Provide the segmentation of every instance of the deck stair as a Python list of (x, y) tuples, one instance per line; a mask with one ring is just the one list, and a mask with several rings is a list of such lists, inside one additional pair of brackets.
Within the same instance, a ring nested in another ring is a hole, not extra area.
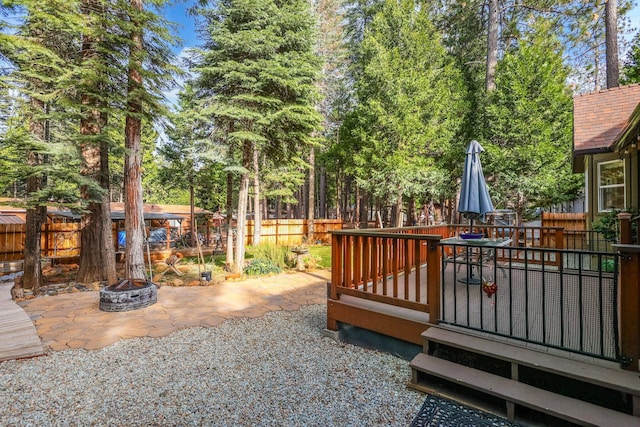
[[(503, 402), (504, 406), (497, 410), (511, 420), (519, 420), (518, 413), (521, 407), (528, 414), (539, 414), (544, 419), (586, 426), (640, 426), (640, 377), (638, 372), (623, 370), (611, 363), (597, 363), (585, 359), (571, 358), (561, 352), (542, 351), (538, 348), (528, 348), (512, 341), (508, 342), (446, 326), (432, 326), (422, 334), (424, 341), (424, 350), (411, 361), (412, 377), (410, 387), (422, 391), (453, 396), (469, 402), (481, 402), (485, 396), (492, 402)], [(613, 405), (605, 401), (607, 396), (613, 396), (620, 402)], [(583, 398), (582, 392), (592, 388), (591, 397)], [(603, 402), (594, 400), (593, 393), (605, 398)], [(537, 383), (540, 378), (546, 378), (547, 384)], [(466, 394), (476, 396), (467, 400)]]

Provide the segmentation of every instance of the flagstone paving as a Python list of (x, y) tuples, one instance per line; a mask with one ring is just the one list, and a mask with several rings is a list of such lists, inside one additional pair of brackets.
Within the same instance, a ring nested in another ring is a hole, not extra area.
[(177, 287), (161, 286), (158, 291), (158, 303), (145, 308), (126, 312), (104, 312), (99, 310), (99, 291), (63, 294), (38, 298), (19, 303), (33, 322), (45, 348), (54, 351), (83, 348), (89, 350), (99, 349), (125, 339), (140, 337), (164, 337), (180, 329), (195, 327), (214, 327), (229, 319), (242, 317), (257, 318), (271, 311), (294, 311), (305, 305), (326, 303), (326, 285), (330, 278), (330, 271), (285, 273), (274, 276), (227, 282), (210, 286), (194, 287)]

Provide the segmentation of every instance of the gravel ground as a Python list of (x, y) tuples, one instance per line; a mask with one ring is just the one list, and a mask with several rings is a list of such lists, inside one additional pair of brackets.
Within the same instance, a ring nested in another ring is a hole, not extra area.
[(274, 312), (257, 319), (239, 319), (228, 321), (214, 328), (192, 328), (179, 331), (167, 337), (125, 340), (97, 351), (73, 350), (54, 352), (45, 357), (0, 363), (0, 424), (14, 426), (150, 426), (404, 426), (410, 425), (426, 396), (405, 387), (411, 376), (408, 362), (390, 355), (334, 341), (321, 335), (326, 321), (326, 305), (313, 305), (294, 312)]

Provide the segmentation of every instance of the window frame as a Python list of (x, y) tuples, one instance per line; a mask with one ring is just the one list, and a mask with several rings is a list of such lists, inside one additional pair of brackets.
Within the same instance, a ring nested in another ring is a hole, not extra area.
[[(610, 212), (615, 209), (625, 209), (627, 204), (626, 185), (626, 164), (623, 159), (617, 160), (604, 161), (597, 163), (597, 179), (598, 211), (602, 213), (606, 212)], [(619, 164), (622, 168), (622, 184), (614, 184), (602, 185), (602, 170), (603, 166), (609, 165), (615, 163)], [(623, 194), (623, 206), (621, 207), (616, 206), (612, 207), (603, 207), (603, 190), (608, 189), (613, 189), (615, 188), (622, 188)]]

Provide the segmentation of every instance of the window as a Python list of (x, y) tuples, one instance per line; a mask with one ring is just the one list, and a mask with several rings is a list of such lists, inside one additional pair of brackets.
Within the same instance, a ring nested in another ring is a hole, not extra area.
[(625, 200), (625, 173), (624, 162), (621, 160), (617, 160), (598, 164), (599, 212), (611, 211), (613, 209), (624, 209), (626, 205)]

